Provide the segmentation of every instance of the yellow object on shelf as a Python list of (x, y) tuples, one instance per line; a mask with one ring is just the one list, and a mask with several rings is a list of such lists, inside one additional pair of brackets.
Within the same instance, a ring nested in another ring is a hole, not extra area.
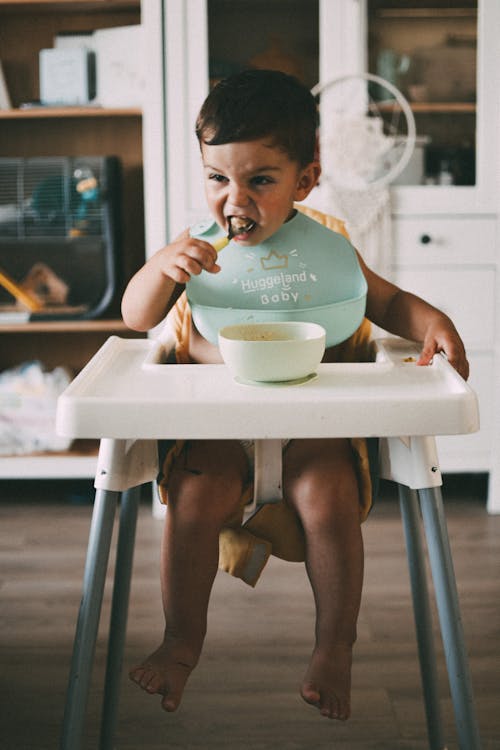
[(0, 285), (2, 286), (22, 304), (32, 312), (36, 312), (43, 309), (43, 304), (35, 295), (22, 289), (6, 272), (0, 269)]

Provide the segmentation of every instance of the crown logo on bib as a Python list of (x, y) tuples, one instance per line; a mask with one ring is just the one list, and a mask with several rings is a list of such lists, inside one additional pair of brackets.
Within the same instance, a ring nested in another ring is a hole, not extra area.
[(275, 250), (271, 250), (268, 256), (261, 258), (261, 265), (264, 270), (277, 270), (284, 269), (288, 267), (288, 255), (279, 255)]

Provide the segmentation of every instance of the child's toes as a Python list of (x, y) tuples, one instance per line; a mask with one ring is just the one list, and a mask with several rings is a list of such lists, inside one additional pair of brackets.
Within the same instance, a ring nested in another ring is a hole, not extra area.
[(334, 697), (326, 695), (321, 701), (319, 707), (321, 715), (331, 719), (337, 717), (335, 716), (336, 710), (336, 702)]
[(301, 693), (303, 700), (309, 704), (316, 706), (319, 706), (321, 698), (320, 692), (310, 683), (305, 683), (301, 689)]
[(177, 694), (173, 691), (169, 691), (164, 697), (161, 703), (164, 710), (168, 712), (174, 712), (178, 708), (181, 699), (182, 693)]
[(331, 719), (343, 721), (347, 720), (350, 715), (350, 706), (348, 701), (338, 698), (334, 694), (327, 695), (321, 700), (319, 707), (321, 715)]
[(163, 688), (163, 680), (160, 675), (155, 672), (154, 671), (151, 675), (146, 687), (145, 688), (148, 693), (153, 694), (160, 692), (162, 692)]
[(145, 667), (143, 670), (141, 675), (137, 682), (141, 688), (149, 693), (153, 693), (157, 692), (157, 683), (158, 679), (156, 673), (153, 669)]
[(164, 697), (161, 703), (164, 710), (170, 712), (175, 711), (178, 707), (181, 701), (185, 684), (189, 675), (189, 670), (182, 668), (171, 670), (168, 686), (167, 685), (164, 690), (162, 690)]
[(145, 668), (141, 666), (142, 667), (136, 667), (130, 670), (129, 673), (129, 678), (135, 683), (140, 685), (140, 684), (145, 672)]
[(350, 705), (348, 701), (334, 697), (332, 700), (331, 718), (339, 720), (344, 721), (348, 719), (350, 715)]

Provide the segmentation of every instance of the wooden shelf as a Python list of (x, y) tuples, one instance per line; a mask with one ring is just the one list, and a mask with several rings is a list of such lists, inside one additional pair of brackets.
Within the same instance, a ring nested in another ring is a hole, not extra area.
[(477, 18), (477, 9), (473, 7), (416, 7), (416, 3), (414, 7), (406, 7), (380, 8), (375, 11), (375, 15), (380, 19), (429, 20), (436, 19)]
[(58, 11), (72, 11), (79, 12), (83, 10), (87, 10), (109, 12), (110, 10), (133, 9), (140, 9), (140, 0), (0, 0), (0, 10), (20, 10), (22, 11), (29, 10), (31, 6), (37, 10)]
[[(417, 114), (476, 114), (476, 102), (409, 102), (412, 111)], [(391, 112), (397, 104), (386, 102), (375, 102), (373, 108), (382, 112)]]
[(65, 332), (79, 332), (83, 333), (94, 332), (127, 333), (131, 336), (137, 336), (137, 334), (129, 329), (121, 319), (99, 319), (97, 320), (69, 320), (37, 321), (15, 324), (16, 323), (4, 324), (0, 324), (0, 333), (37, 333), (44, 332), (48, 333)]
[(5, 456), (0, 456), (0, 479), (51, 479), (55, 478), (60, 479), (94, 478), (96, 469), (98, 441), (76, 441), (69, 451)]
[(415, 113), (446, 114), (456, 113), (457, 114), (475, 114), (476, 110), (476, 103), (472, 102), (444, 102), (439, 103), (429, 102), (410, 102), (411, 109)]
[(0, 119), (30, 119), (53, 118), (92, 117), (92, 118), (103, 117), (139, 117), (143, 114), (140, 108), (116, 108), (90, 107), (71, 107), (33, 106), (35, 107), (0, 110)]

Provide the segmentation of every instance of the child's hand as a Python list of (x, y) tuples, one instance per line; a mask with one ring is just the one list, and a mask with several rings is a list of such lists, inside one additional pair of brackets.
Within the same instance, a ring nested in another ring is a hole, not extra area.
[(427, 365), (431, 363), (434, 355), (440, 352), (444, 352), (449, 362), (466, 381), (469, 375), (469, 365), (463, 343), (456, 329), (448, 318), (446, 318), (438, 323), (433, 324), (428, 328), (424, 339), (421, 353), (417, 365)]
[(176, 292), (177, 285), (183, 285), (194, 275), (198, 275), (204, 270), (210, 273), (217, 273), (222, 269), (216, 262), (217, 252), (209, 243), (189, 237), (190, 232), (186, 231), (170, 244), (157, 251), (132, 278), (129, 282), (123, 296), (121, 309), (124, 321), (131, 330), (148, 331), (162, 321), (179, 296)]
[(208, 243), (185, 234), (158, 252), (158, 261), (162, 273), (177, 283), (184, 284), (194, 275), (198, 275), (204, 270), (210, 273), (217, 273), (221, 270), (217, 262), (217, 251)]

